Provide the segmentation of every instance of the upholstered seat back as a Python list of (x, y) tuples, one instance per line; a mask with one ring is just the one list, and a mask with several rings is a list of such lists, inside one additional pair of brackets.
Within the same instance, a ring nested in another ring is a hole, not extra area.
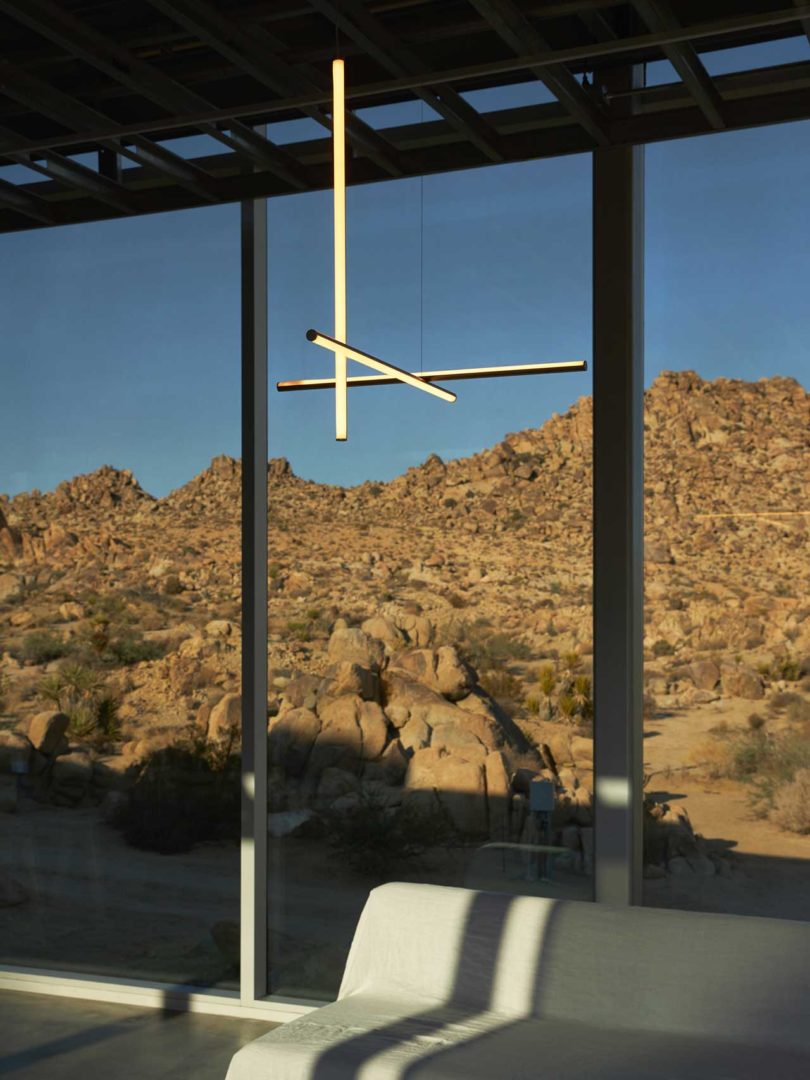
[(355, 935), (340, 992), (340, 1000), (359, 993), (424, 1003), (425, 1009), (440, 1003), (520, 1017), (577, 1020), (608, 1028), (662, 1031), (769, 1044), (810, 1052), (810, 923), (643, 908), (624, 908), (396, 882), (371, 892)]

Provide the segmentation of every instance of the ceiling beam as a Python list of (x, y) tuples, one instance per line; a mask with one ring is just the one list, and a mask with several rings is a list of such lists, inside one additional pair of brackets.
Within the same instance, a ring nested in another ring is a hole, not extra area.
[[(663, 51), (685, 85), (708, 122), (716, 130), (723, 130), (726, 126), (723, 100), (692, 44), (685, 41), (664, 46)], [(681, 26), (669, 5), (668, 0), (632, 0), (633, 4), (650, 30), (656, 32), (677, 31)]]
[[(152, 5), (258, 82), (281, 95), (323, 92), (323, 87), (310, 79), (283, 58), (283, 44), (260, 26), (255, 26), (249, 31), (234, 21), (227, 18), (204, 0), (149, 0)], [(404, 176), (405, 166), (398, 153), (385, 138), (350, 112), (346, 114), (346, 132), (350, 145), (370, 158), (392, 177)], [(331, 113), (321, 106), (304, 106), (301, 112), (331, 132)]]
[[(53, 150), (35, 151), (26, 148), (26, 140), (11, 130), (0, 127), (0, 155), (58, 182), (81, 195), (89, 196), (102, 202), (125, 214), (136, 214), (139, 208), (133, 194), (115, 181)], [(7, 149), (12, 142), (17, 148), (13, 150)]]
[(4, 180), (0, 180), (0, 206), (8, 208), (41, 224), (50, 225), (57, 224), (46, 201), (23, 190), (19, 186)]
[[(0, 80), (5, 94), (36, 112), (47, 116), (73, 131), (83, 131), (89, 126), (102, 127), (113, 123), (109, 117), (58, 89), (53, 85), (6, 61), (0, 61)], [(218, 201), (215, 182), (200, 169), (167, 149), (138, 134), (133, 139), (131, 148), (121, 139), (100, 140), (101, 147), (117, 155), (122, 155), (139, 164), (151, 164), (172, 179), (212, 203)], [(120, 179), (101, 173), (109, 180), (125, 191)]]
[[(550, 91), (560, 103), (594, 140), (598, 146), (605, 147), (611, 143), (607, 128), (607, 119), (595, 102), (566, 67), (562, 64), (553, 64), (546, 67), (531, 67), (531, 71)], [(545, 39), (512, 0), (470, 0), (473, 5), (499, 36), (519, 56), (527, 50), (535, 54), (548, 54), (553, 51)]]
[[(132, 52), (49, 0), (0, 0), (0, 10), (66, 50), (69, 54), (80, 58), (139, 95), (154, 102), (171, 114), (210, 108), (210, 102), (173, 79)], [(228, 132), (211, 123), (200, 124), (199, 129), (285, 180), (294, 190), (305, 190), (309, 184), (306, 174), (294, 157), (270, 142), (239, 121), (228, 121)]]
[[(428, 75), (427, 66), (418, 55), (401, 42), (357, 0), (310, 0), (312, 7), (322, 14), (388, 71), (397, 76)], [(493, 132), (475, 109), (471, 106), (451, 87), (439, 81), (414, 87), (416, 93), (436, 112), (455, 125), (491, 162), (503, 162), (503, 154), (498, 145), (497, 133)]]
[[(802, 6), (741, 17), (708, 20), (666, 33), (646, 33), (615, 40), (595, 41), (541, 55), (526, 55), (399, 76), (385, 81), (347, 86), (347, 98), (366, 101), (408, 91), (417, 91), (431, 83), (473, 82), (500, 74), (512, 74), (534, 67), (559, 63), (620, 60), (626, 55), (660, 48), (666, 45), (690, 40), (698, 41), (727, 34), (784, 26), (810, 17), (810, 1)], [(325, 91), (280, 99), (274, 98), (221, 108), (210, 106), (177, 112), (163, 120), (152, 119), (87, 131), (76, 135), (54, 136), (30, 141), (30, 150), (62, 149), (72, 146), (86, 146), (108, 137), (130, 137), (143, 133), (180, 132), (186, 129), (198, 129), (205, 124), (227, 125), (234, 117), (268, 119), (273, 116), (298, 111), (309, 104), (329, 105), (332, 93)], [(15, 135), (15, 142), (8, 145), (6, 150), (20, 149), (21, 139)], [(10, 0), (0, 0), (0, 8)], [(7, 152), (0, 146), (0, 154)]]
[(599, 10), (585, 9), (577, 12), (579, 19), (597, 42), (612, 41), (617, 39), (618, 35), (605, 15)]
[[(810, 16), (806, 15), (800, 19), (801, 25), (810, 44)], [(796, 8), (805, 6), (804, 0), (793, 0), (794, 5)]]
[[(27, 155), (23, 152), (13, 155), (13, 161), (58, 182), (74, 192), (96, 199), (122, 213), (132, 215), (138, 213), (139, 208), (131, 193), (125, 190), (118, 184), (84, 165), (51, 151), (46, 151), (42, 156)], [(8, 134), (0, 129), (0, 135)]]
[[(729, 131), (810, 118), (810, 65), (792, 65), (807, 72), (796, 80), (796, 89), (786, 89), (766, 71), (718, 77), (726, 96)], [(587, 151), (593, 143), (585, 131), (562, 114), (560, 106), (556, 103), (501, 111), (504, 118), (499, 124), (496, 113), (487, 117), (498, 130), (509, 161), (518, 162)], [(611, 131), (615, 145), (650, 143), (707, 133), (705, 121), (680, 82), (671, 84), (671, 92), (679, 95), (672, 108), (645, 110), (625, 120), (616, 120)], [(428, 175), (479, 165), (477, 151), (444, 120), (436, 120), (424, 125), (409, 125), (410, 130), (445, 128), (448, 136), (440, 142), (434, 136), (429, 147), (416, 153), (418, 171)], [(284, 183), (270, 173), (245, 174), (232, 164), (230, 174), (219, 176), (222, 203), (248, 198), (272, 197), (287, 192)], [(146, 186), (138, 190), (138, 213), (149, 213), (185, 209), (201, 205), (199, 198), (178, 187), (150, 188)], [(91, 200), (60, 201), (53, 209), (59, 220), (48, 224), (75, 224), (118, 216)], [(302, 154), (314, 165), (329, 160), (330, 140), (325, 138), (302, 147)], [(0, 211), (0, 233), (40, 227), (38, 222)], [(61, 192), (54, 183), (39, 183), (17, 188), (19, 194), (59, 199)], [(332, 182), (329, 168), (312, 168), (313, 189), (327, 189)], [(353, 183), (377, 180), (376, 171), (358, 171)], [(222, 164), (226, 166), (232, 157), (222, 154)], [(729, 89), (740, 83), (738, 96)], [(204, 159), (215, 172), (213, 158)]]

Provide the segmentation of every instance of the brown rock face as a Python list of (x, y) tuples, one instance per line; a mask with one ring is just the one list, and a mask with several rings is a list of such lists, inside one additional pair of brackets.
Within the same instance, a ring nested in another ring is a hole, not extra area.
[(721, 670), (721, 683), (723, 691), (728, 695), (756, 701), (764, 696), (763, 678), (753, 669), (744, 665), (732, 664), (723, 664)]

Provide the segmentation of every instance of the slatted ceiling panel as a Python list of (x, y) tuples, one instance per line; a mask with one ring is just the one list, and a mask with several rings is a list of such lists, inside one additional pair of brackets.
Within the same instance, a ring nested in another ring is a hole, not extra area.
[[(717, 0), (708, 6), (699, 0), (339, 0), (0, 0), (0, 57), (8, 60), (6, 93), (0, 85), (0, 164), (29, 160), (44, 178), (23, 185), (0, 184), (0, 231), (93, 220), (329, 186), (328, 89), (336, 23), (340, 21), (340, 51), (347, 59), (350, 108), (414, 100), (428, 101), (427, 122), (378, 132), (350, 118), (351, 178), (355, 183), (589, 150), (606, 141), (646, 141), (810, 116), (810, 64), (711, 79), (700, 56), (714, 49), (806, 33), (810, 10), (798, 0)], [(623, 120), (608, 106), (597, 105), (597, 125), (580, 85), (582, 73), (670, 56), (683, 81), (636, 100), (637, 115)], [(560, 103), (481, 113), (463, 98), (465, 92), (534, 78), (556, 91)], [(324, 137), (278, 148), (251, 133), (254, 124), (304, 116), (322, 125)], [(220, 149), (187, 163), (162, 142), (205, 131)], [(732, 20), (709, 37), (661, 39), (661, 31), (680, 26), (699, 31), (706, 18)], [(525, 55), (526, 41), (537, 56), (550, 50), (551, 61), (502, 70), (503, 61)], [(72, 155), (105, 152), (104, 173), (74, 165)], [(116, 154), (122, 151), (137, 163), (120, 173), (115, 167)], [(761, 23), (768, 12), (780, 16), (774, 26)]]

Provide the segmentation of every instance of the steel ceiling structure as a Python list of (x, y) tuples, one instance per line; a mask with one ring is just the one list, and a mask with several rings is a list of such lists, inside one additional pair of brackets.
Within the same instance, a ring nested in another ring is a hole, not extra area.
[[(709, 51), (810, 34), (810, 4), (792, 0), (446, 0), (20, 0), (0, 0), (0, 231), (5, 232), (129, 216), (327, 188), (331, 183), (329, 67), (337, 49), (348, 60), (349, 183), (355, 184), (669, 139), (810, 117), (810, 61), (762, 67), (711, 78), (702, 59)], [(468, 99), (468, 92), (537, 79), (554, 96), (550, 102), (482, 112)], [(677, 78), (668, 84), (610, 93), (612, 71), (667, 58)], [(357, 114), (365, 108), (417, 100), (424, 102), (424, 121), (379, 128)], [(296, 142), (273, 141), (255, 128), (304, 118), (315, 135)], [(208, 135), (213, 153), (187, 158), (173, 141), (191, 135)]]

